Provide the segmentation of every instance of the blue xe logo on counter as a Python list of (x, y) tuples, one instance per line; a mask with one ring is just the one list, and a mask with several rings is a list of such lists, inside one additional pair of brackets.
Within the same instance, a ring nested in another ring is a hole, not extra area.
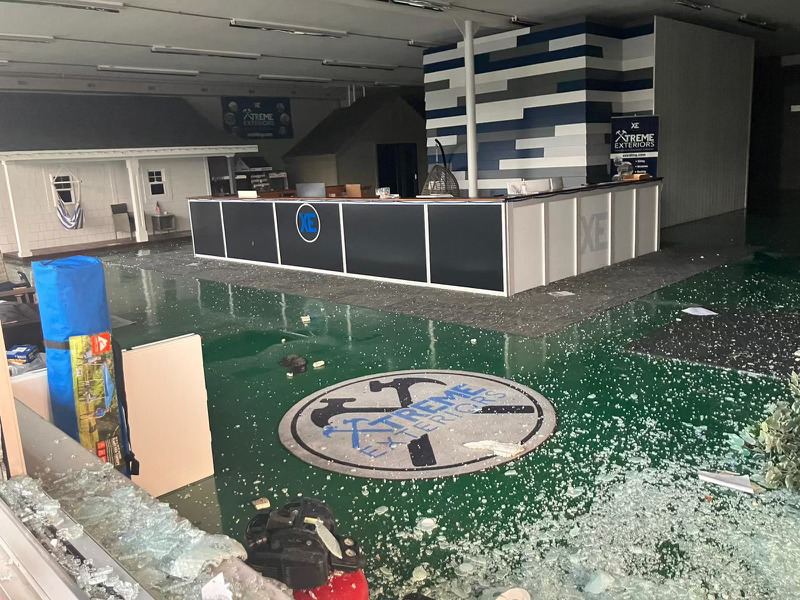
[(301, 225), (300, 226), (300, 232), (303, 233), (303, 232), (316, 233), (317, 231), (316, 227), (314, 223), (315, 215), (308, 213), (302, 214), (302, 212), (299, 216)]
[(311, 243), (315, 242), (319, 236), (321, 227), (319, 216), (316, 210), (312, 205), (303, 203), (298, 209), (296, 216), (297, 232), (304, 241)]

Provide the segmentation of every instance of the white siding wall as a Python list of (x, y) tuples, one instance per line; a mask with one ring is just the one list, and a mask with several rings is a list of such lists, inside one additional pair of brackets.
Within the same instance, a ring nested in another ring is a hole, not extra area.
[[(42, 163), (38, 162), (18, 163), (8, 163), (9, 174), (20, 234), (31, 250), (102, 241), (114, 238), (113, 227), (109, 205), (115, 202), (115, 190), (127, 191), (120, 185), (125, 166), (121, 163), (94, 162), (72, 163)], [(80, 181), (80, 195), (85, 214), (85, 224), (83, 229), (73, 231), (64, 229), (60, 224), (53, 203), (53, 195), (48, 177), (59, 173), (64, 174), (70, 173)]]
[[(175, 158), (162, 160), (158, 159), (140, 161), (140, 165), (145, 195), (145, 211), (148, 231), (152, 231), (152, 226), (150, 214), (154, 213), (157, 201), (162, 209), (176, 215), (177, 230), (190, 230), (188, 204), (187, 197), (208, 194), (206, 167), (206, 157), (192, 157), (179, 159)], [(153, 196), (147, 178), (147, 171), (152, 169), (160, 169), (164, 171), (166, 182), (165, 194)]]
[[(11, 211), (7, 191), (4, 173), (0, 165), (0, 252), (8, 252), (17, 250), (17, 244)], [(0, 281), (4, 274), (0, 272)]]
[[(32, 161), (24, 163), (9, 163), (8, 168), (20, 232), (30, 250), (61, 247), (77, 244), (113, 241), (115, 237), (110, 204), (127, 203), (129, 212), (133, 212), (127, 168), (124, 161), (95, 161), (55, 163)], [(193, 157), (140, 161), (146, 197), (145, 204), (147, 227), (151, 229), (149, 214), (155, 211), (156, 199), (162, 208), (176, 215), (178, 230), (189, 230), (187, 197), (207, 194), (205, 157)], [(63, 174), (70, 172), (81, 181), (80, 197), (85, 213), (84, 229), (66, 230), (60, 225), (53, 203), (53, 193), (49, 184), (49, 177), (59, 172)], [(18, 250), (5, 189), (5, 181), (0, 178), (0, 250), (7, 251)], [(150, 187), (146, 183), (146, 172), (148, 168), (164, 169), (167, 181), (166, 192), (163, 196), (150, 197)]]
[(656, 21), (655, 86), (655, 114), (660, 115), (659, 174), (664, 176), (662, 207), (662, 226), (669, 226), (744, 208), (746, 200), (754, 46), (753, 39), (659, 17)]

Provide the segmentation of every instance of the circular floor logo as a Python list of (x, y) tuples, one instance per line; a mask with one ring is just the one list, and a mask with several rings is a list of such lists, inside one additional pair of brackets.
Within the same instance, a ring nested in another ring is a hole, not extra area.
[(556, 413), (551, 403), (536, 391), (502, 378), (470, 372), (425, 370), (393, 372), (359, 378), (332, 386), (305, 398), (289, 410), (280, 423), (279, 432), (281, 441), (288, 450), (306, 462), (325, 469), (349, 475), (385, 479), (417, 479), (459, 475), (490, 468), (517, 458), (533, 450), (551, 436), (556, 426)]
[(296, 224), (298, 233), (303, 240), (307, 242), (312, 243), (316, 241), (320, 234), (321, 226), (319, 215), (314, 207), (310, 204), (304, 203), (298, 209), (296, 215)]

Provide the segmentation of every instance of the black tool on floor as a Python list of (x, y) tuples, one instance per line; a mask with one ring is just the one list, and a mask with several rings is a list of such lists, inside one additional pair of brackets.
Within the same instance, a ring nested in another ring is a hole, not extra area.
[(307, 360), (301, 356), (293, 354), (290, 354), (280, 361), (279, 364), (287, 368), (293, 374), (305, 373), (307, 369)]
[(336, 522), (329, 506), (320, 500), (304, 498), (278, 509), (270, 509), (261, 512), (251, 519), (247, 526), (245, 534), (248, 555), (246, 563), (265, 576), (281, 581), (294, 590), (311, 590), (326, 584), (334, 570), (350, 574), (364, 568), (365, 560), (358, 545), (351, 537), (336, 535)]

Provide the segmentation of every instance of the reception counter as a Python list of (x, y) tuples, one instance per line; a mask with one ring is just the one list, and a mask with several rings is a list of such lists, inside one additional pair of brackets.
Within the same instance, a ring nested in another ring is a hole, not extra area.
[(516, 198), (446, 199), (373, 199), (354, 198), (242, 199), (231, 197), (197, 197), (189, 199), (193, 247), (197, 256), (309, 271), (506, 296), (658, 250), (660, 180), (595, 185)]

